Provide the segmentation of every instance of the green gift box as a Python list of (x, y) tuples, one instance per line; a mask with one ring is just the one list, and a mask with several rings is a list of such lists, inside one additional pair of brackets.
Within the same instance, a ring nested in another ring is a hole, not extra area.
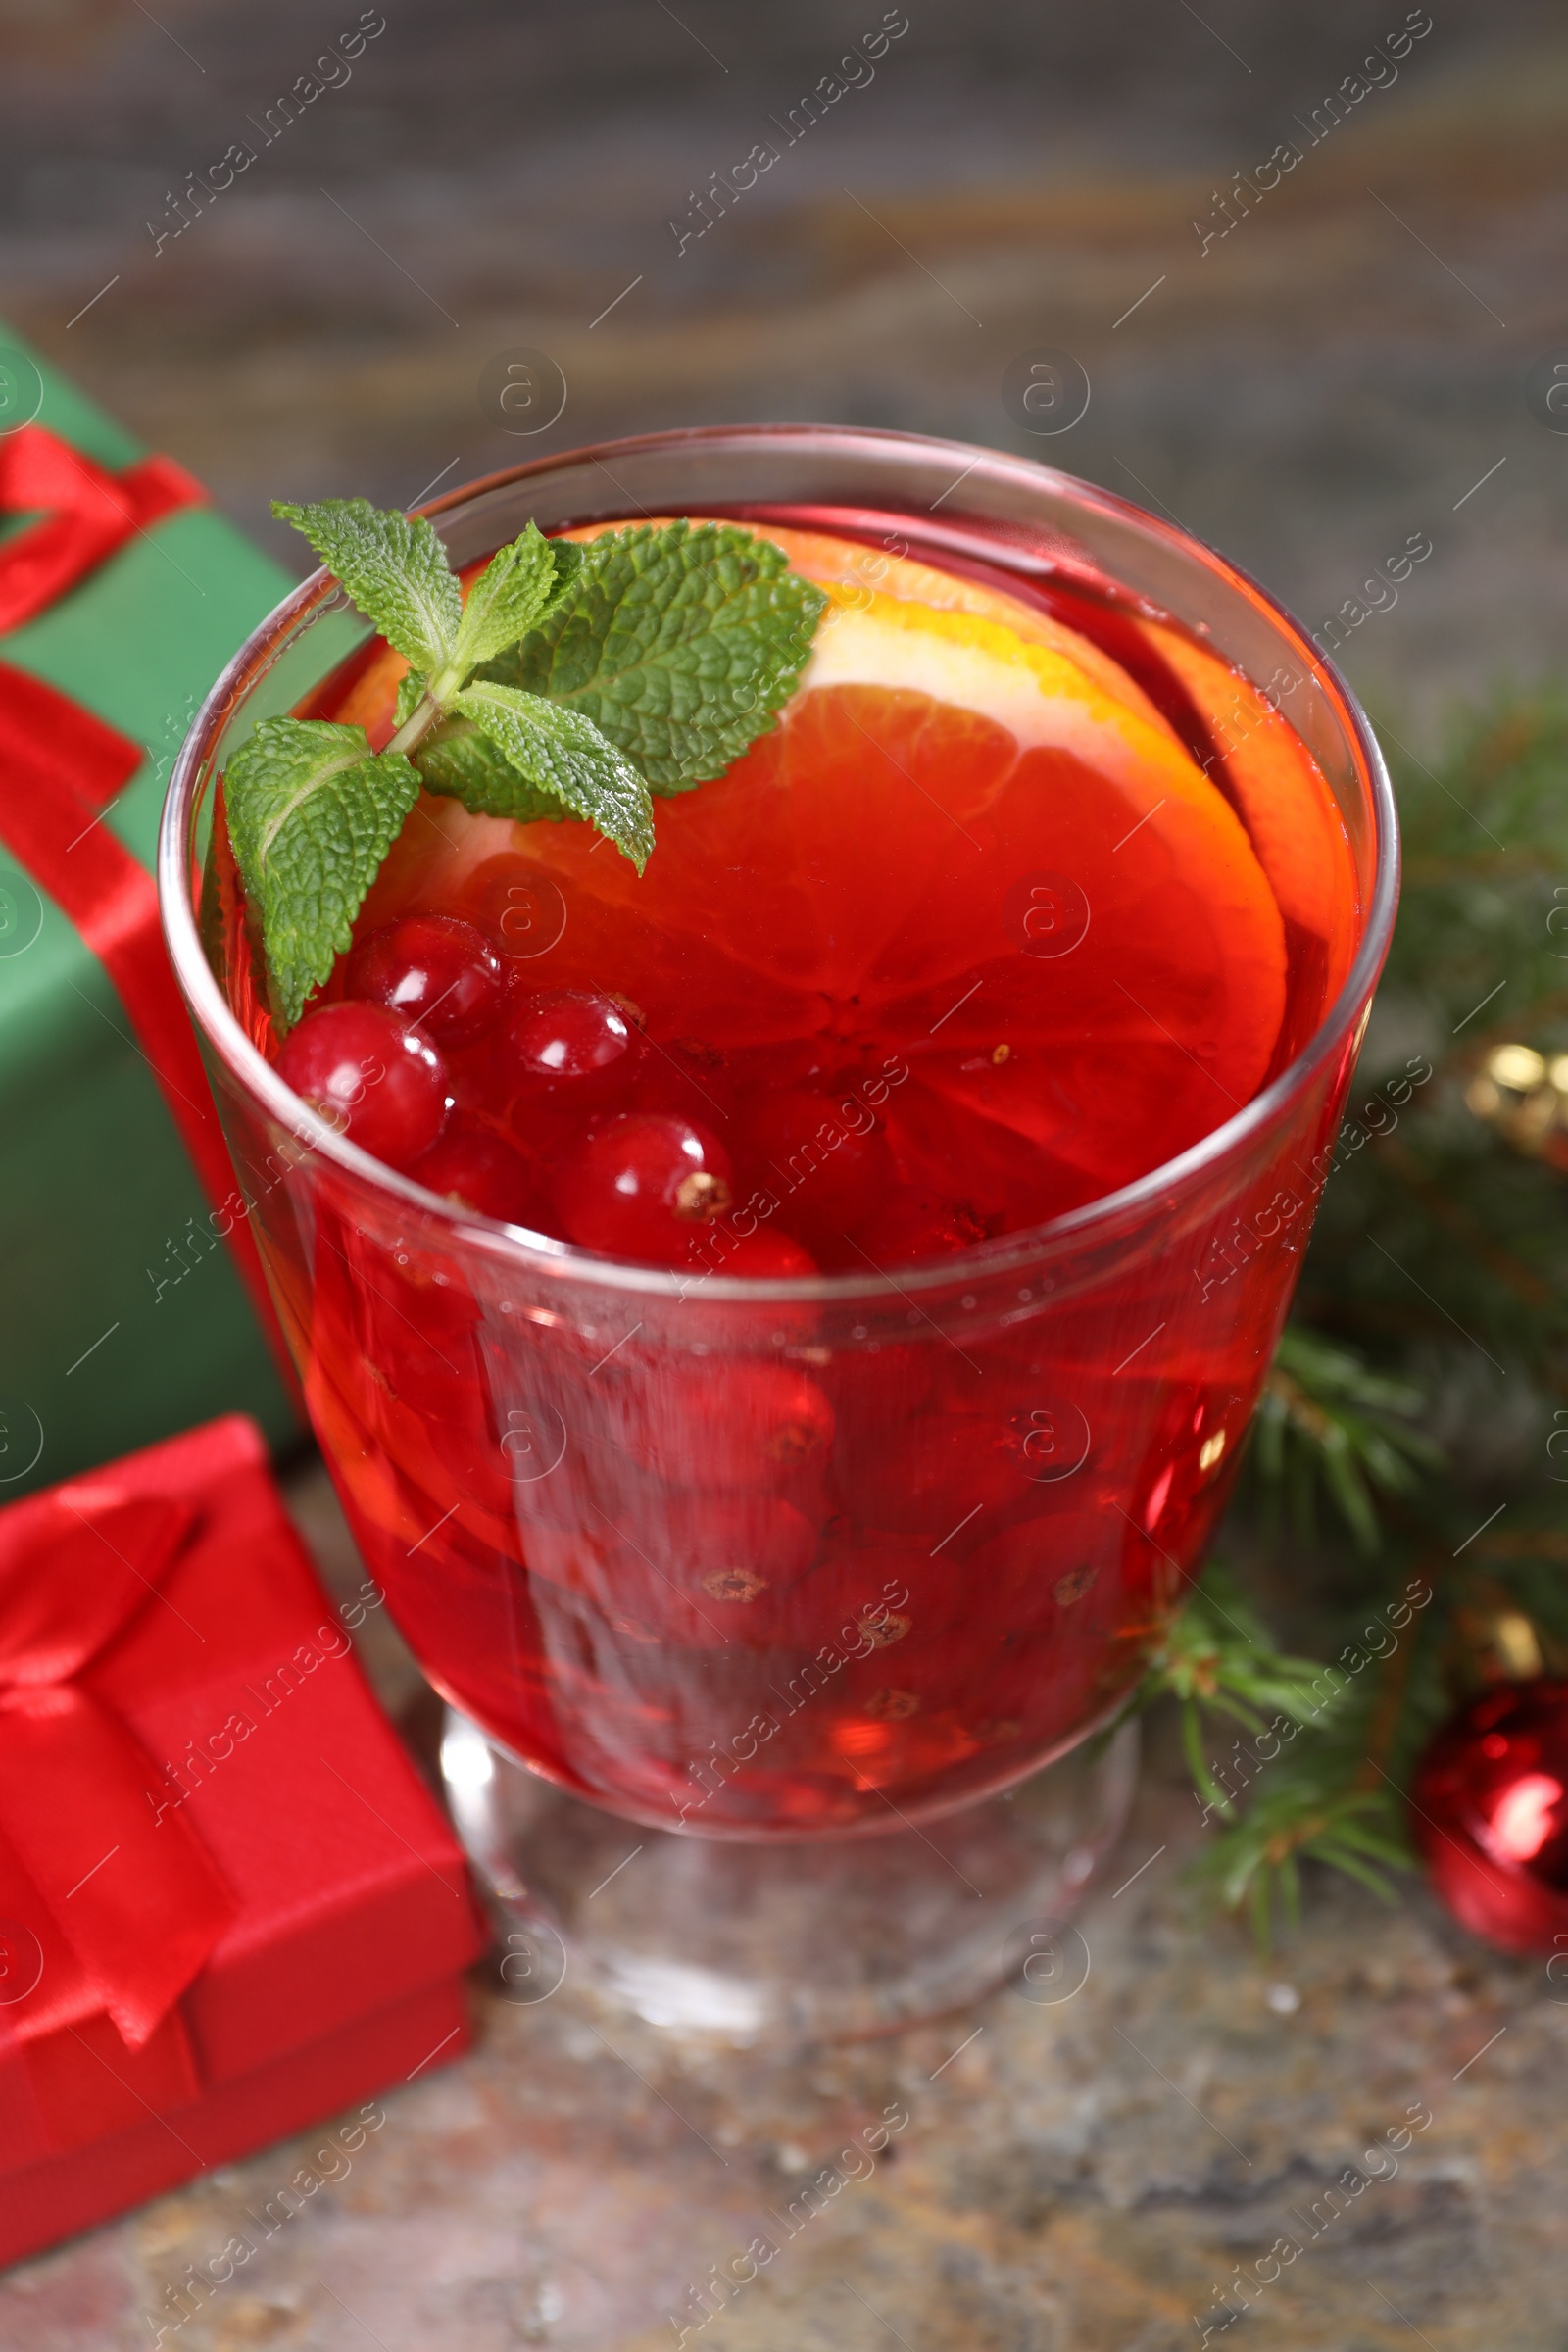
[(0, 325), (0, 1501), (230, 1410), (254, 1415), (276, 1447), (298, 1432), (296, 1413), (247, 1278), (219, 1235), (235, 1221), (212, 1212), (225, 1170), (214, 1114), (148, 898), (168, 770), (196, 710), (229, 657), (292, 583), (203, 501), (199, 487), (170, 461), (148, 460), (127, 435)]

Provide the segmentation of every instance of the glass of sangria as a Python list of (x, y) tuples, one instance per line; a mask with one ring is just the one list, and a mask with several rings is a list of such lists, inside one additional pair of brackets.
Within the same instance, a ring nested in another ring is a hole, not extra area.
[(218, 792), (226, 758), (265, 715), (349, 718), (389, 739), (401, 662), (318, 572), (263, 623), (213, 692), (172, 775), (160, 853), (165, 922), (314, 1427), (368, 1569), (451, 1715), (444, 1758), (455, 1812), (480, 1869), (513, 1911), (518, 1996), (547, 1993), (568, 1964), (646, 2017), (741, 2038), (885, 2030), (969, 1997), (1034, 1954), (1030, 1984), (1072, 1976), (1056, 1931), (1119, 1825), (1132, 1770), (1123, 1707), (1211, 1536), (1293, 1290), (1392, 922), (1397, 885), (1395, 808), (1368, 723), (1302, 629), (1219, 555), (1107, 493), (1016, 457), (896, 433), (791, 426), (701, 428), (538, 460), (425, 509), (463, 577), (526, 526), (582, 539), (656, 517), (722, 518), (776, 541), (831, 601), (783, 719), (715, 781), (658, 805), (658, 849), (641, 879), (584, 823), (505, 822), (423, 800), (406, 823), (318, 1004), (400, 1006), (438, 1075), (444, 1124), (365, 1151), (291, 1088), (257, 982)]

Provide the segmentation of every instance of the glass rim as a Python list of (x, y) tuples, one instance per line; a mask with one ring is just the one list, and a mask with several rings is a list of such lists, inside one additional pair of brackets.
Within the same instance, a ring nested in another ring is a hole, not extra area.
[(1041, 1223), (896, 1269), (762, 1279), (648, 1265), (597, 1253), (550, 1235), (462, 1209), (357, 1148), (284, 1085), (232, 1014), (202, 948), (191, 893), (188, 833), (207, 749), (220, 725), (265, 674), (276, 647), (303, 619), (343, 593), (324, 567), (303, 579), (253, 630), (205, 697), (172, 766), (160, 824), (156, 874), (166, 945), (194, 1023), (230, 1074), (272, 1120), (328, 1162), (491, 1256), (526, 1260), (532, 1269), (652, 1298), (699, 1297), (711, 1303), (848, 1302), (930, 1291), (1010, 1272), (1081, 1247), (1156, 1207), (1162, 1195), (1193, 1183), (1246, 1148), (1304, 1093), (1368, 1004), (1388, 951), (1398, 896), (1400, 835), (1391, 780), (1371, 723), (1340, 670), (1282, 603), (1242, 568), (1186, 530), (1101, 486), (1027, 457), (918, 433), (833, 424), (711, 424), (623, 437), (521, 462), (447, 492), (409, 512), (433, 518), (499, 489), (574, 464), (690, 445), (774, 448), (788, 438), (871, 452), (882, 446), (966, 460), (993, 484), (1049, 485), (1057, 495), (1141, 530), (1212, 573), (1258, 608), (1328, 694), (1370, 782), (1375, 866), (1361, 939), (1339, 993), (1298, 1054), (1264, 1088), (1216, 1128), (1128, 1185)]

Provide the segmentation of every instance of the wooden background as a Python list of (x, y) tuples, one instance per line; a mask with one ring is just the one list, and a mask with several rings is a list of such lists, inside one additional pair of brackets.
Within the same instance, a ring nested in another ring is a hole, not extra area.
[[(266, 515), (268, 498), (360, 491), (391, 504), (525, 455), (616, 433), (710, 419), (823, 418), (928, 430), (1032, 452), (1179, 517), (1250, 568), (1315, 626), (1415, 530), (1436, 553), (1346, 652), (1352, 679), (1391, 714), (1549, 666), (1568, 621), (1568, 443), (1530, 416), (1523, 376), (1539, 357), (1568, 344), (1567, 27), (1547, 0), (1436, 0), (1433, 29), (1313, 146), (1312, 115), (1408, 13), (1398, 0), (1111, 0), (1069, 8), (1029, 0), (907, 0), (908, 31), (792, 147), (773, 126), (883, 15), (877, 0), (393, 0), (349, 74), (265, 143), (268, 110), (360, 16), (352, 1), (277, 0), (265, 9), (167, 0), (154, 22), (130, 0), (12, 0), (0, 127), (5, 234), (0, 308), (146, 434), (199, 470), (238, 519), (295, 550)], [(480, 412), (476, 385), (487, 358), (520, 344), (548, 351), (570, 387), (560, 423), (533, 442), (510, 438)], [(1082, 424), (1049, 441), (1019, 431), (999, 395), (1006, 362), (1040, 344), (1074, 352), (1095, 388)], [(668, 221), (760, 139), (784, 150), (755, 188), (681, 253)], [(1292, 139), (1303, 160), (1205, 253), (1192, 222), (1223, 222), (1214, 200)], [(177, 237), (170, 200), (240, 139), (257, 160)]]

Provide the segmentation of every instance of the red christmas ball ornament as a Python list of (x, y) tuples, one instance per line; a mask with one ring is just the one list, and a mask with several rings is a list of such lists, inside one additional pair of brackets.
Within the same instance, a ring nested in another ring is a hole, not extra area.
[(1463, 1926), (1503, 1949), (1523, 1953), (1553, 1950), (1555, 1939), (1568, 1936), (1568, 1681), (1541, 1678), (1492, 1687), (1436, 1735), (1411, 1787), (1411, 1831), (1438, 1893)]

